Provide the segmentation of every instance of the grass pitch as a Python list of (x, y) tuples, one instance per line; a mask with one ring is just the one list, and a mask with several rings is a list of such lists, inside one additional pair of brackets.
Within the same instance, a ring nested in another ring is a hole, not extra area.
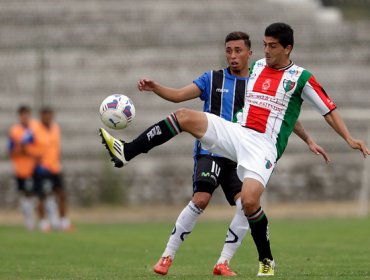
[[(44, 234), (37, 232), (27, 232), (21, 227), (0, 226), (0, 279), (159, 279), (164, 277), (152, 273), (152, 267), (161, 255), (173, 226), (172, 223), (143, 223), (139, 224), (79, 225), (75, 233), (56, 233)], [(370, 219), (327, 219), (325, 220), (306, 220), (300, 221), (274, 220), (270, 221), (270, 237), (274, 256), (277, 263), (275, 279), (370, 279)], [(200, 221), (193, 232), (180, 249), (166, 279), (216, 279), (212, 274), (212, 270), (222, 248), (228, 222), (206, 222)], [(234, 279), (257, 279), (257, 253), (249, 233), (230, 265), (240, 275)]]

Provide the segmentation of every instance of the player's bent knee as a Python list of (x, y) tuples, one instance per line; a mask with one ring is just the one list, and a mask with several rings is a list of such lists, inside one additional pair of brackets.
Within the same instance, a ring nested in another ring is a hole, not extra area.
[(246, 214), (244, 215), (250, 215), (256, 212), (260, 206), (260, 205), (259, 201), (254, 200), (249, 198), (244, 198), (242, 197), (241, 201), (244, 213)]
[(199, 208), (203, 210), (207, 207), (210, 201), (211, 197), (212, 196), (208, 193), (195, 193), (192, 199), (192, 202)]
[(175, 113), (177, 120), (182, 130), (187, 131), (187, 126), (188, 128), (190, 124), (191, 126), (191, 119), (190, 115), (192, 111), (192, 110), (185, 108), (179, 108), (181, 109), (177, 109)]
[(208, 122), (207, 118), (204, 112), (200, 112), (193, 110), (185, 108), (181, 108), (177, 110), (176, 110), (175, 114), (180, 127), (182, 130), (191, 134), (195, 137), (197, 138), (201, 138), (207, 130)]

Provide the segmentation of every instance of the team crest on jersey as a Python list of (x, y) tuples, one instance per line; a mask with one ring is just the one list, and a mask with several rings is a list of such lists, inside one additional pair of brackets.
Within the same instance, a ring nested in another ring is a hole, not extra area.
[(283, 85), (285, 92), (287, 92), (291, 90), (295, 87), (296, 84), (297, 83), (290, 80), (284, 79), (283, 84)]
[(263, 82), (262, 87), (262, 88), (265, 92), (266, 91), (270, 88), (272, 80), (271, 79), (267, 79)]

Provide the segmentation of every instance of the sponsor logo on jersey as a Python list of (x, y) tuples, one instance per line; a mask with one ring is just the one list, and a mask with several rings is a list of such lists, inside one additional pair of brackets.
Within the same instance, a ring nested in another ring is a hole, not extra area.
[(271, 79), (267, 79), (263, 82), (262, 87), (262, 88), (265, 92), (266, 91), (270, 88), (272, 80)]
[(296, 69), (291, 69), (287, 71), (289, 72), (288, 73), (292, 76), (296, 75), (297, 77), (299, 75), (299, 71)]
[(224, 89), (218, 88), (217, 87), (216, 92), (223, 93), (227, 93), (230, 91), (228, 89)]
[(297, 83), (290, 80), (286, 79), (283, 80), (283, 85), (285, 92), (287, 92), (291, 90), (295, 87), (296, 84)]

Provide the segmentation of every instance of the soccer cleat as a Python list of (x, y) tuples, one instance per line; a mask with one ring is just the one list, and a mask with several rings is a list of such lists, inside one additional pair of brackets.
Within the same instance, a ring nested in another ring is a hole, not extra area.
[(170, 266), (171, 266), (172, 262), (172, 258), (169, 256), (165, 257), (161, 257), (154, 267), (154, 272), (158, 274), (165, 275), (167, 274)]
[(100, 127), (99, 134), (102, 139), (102, 143), (104, 144), (108, 151), (112, 161), (114, 165), (114, 167), (120, 168), (127, 164), (127, 162), (124, 157), (123, 149), (124, 145), (124, 142), (115, 138), (108, 133), (105, 129), (101, 128)]
[(267, 258), (266, 258), (262, 260), (264, 261), (260, 261), (259, 264), (259, 270), (257, 276), (274, 276), (275, 263), (274, 260), (271, 260)]
[(213, 271), (213, 275), (230, 276), (237, 276), (237, 274), (230, 269), (232, 268), (230, 268), (227, 260), (226, 259), (224, 263), (220, 263), (215, 265)]
[(48, 220), (44, 219), (41, 219), (39, 223), (39, 227), (40, 231), (44, 233), (48, 233), (51, 232), (52, 229), (50, 224)]

